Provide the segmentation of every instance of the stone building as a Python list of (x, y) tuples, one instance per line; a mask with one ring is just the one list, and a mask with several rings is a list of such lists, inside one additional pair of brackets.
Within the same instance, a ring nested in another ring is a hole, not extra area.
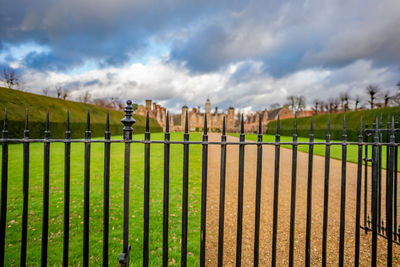
[(190, 131), (199, 131), (203, 130), (204, 124), (204, 120), (206, 114), (207, 116), (207, 126), (209, 131), (222, 131), (223, 125), (223, 119), (225, 116), (226, 124), (226, 131), (236, 131), (235, 118), (235, 111), (233, 107), (230, 107), (225, 113), (224, 111), (220, 112), (218, 111), (218, 107), (215, 107), (215, 109), (212, 113), (211, 108), (211, 103), (208, 98), (205, 104), (204, 112), (200, 112), (200, 108), (193, 107), (190, 111), (186, 105), (182, 107), (180, 118), (180, 125), (176, 122), (174, 130), (179, 131), (183, 131), (186, 117), (186, 114), (188, 114), (188, 125)]
[[(138, 108), (135, 113), (136, 114), (144, 116), (148, 115), (147, 114), (148, 111), (149, 113), (149, 117), (156, 119), (160, 125), (165, 131), (166, 121), (166, 108), (156, 103), (152, 103), (152, 100), (146, 100), (145, 102), (145, 106), (141, 105), (138, 106)], [(173, 129), (173, 120), (170, 120), (170, 128)]]
[(282, 107), (270, 110), (266, 110), (260, 111), (247, 115), (245, 120), (244, 123), (244, 128), (245, 132), (249, 133), (253, 133), (258, 132), (259, 124), (259, 119), (261, 116), (262, 120), (262, 132), (264, 133), (266, 132), (268, 123), (271, 121), (277, 120), (279, 114), (280, 119), (285, 119), (294, 117), (288, 105), (285, 105)]

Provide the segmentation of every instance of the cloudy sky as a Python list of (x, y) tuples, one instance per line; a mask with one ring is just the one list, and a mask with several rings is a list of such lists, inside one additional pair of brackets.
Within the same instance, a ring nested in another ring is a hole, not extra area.
[(213, 104), (225, 109), (231, 105), (243, 109), (263, 109), (276, 102), (283, 103), (288, 95), (304, 95), (310, 105), (315, 98), (327, 99), (348, 91), (352, 95), (365, 96), (365, 86), (371, 83), (380, 85), (383, 90), (395, 90), (395, 85), (400, 79), (400, 0), (369, 0), (261, 1), (188, 1), (76, 0), (61, 1), (45, 0), (0, 0), (0, 68), (8, 66), (17, 69), (22, 78), (24, 90), (41, 93), (44, 87), (53, 90), (57, 85), (68, 89), (72, 98), (77, 99), (87, 91), (95, 98), (130, 98), (139, 103), (148, 98), (155, 100), (172, 110), (179, 110), (184, 103), (190, 106), (202, 105), (209, 96)]

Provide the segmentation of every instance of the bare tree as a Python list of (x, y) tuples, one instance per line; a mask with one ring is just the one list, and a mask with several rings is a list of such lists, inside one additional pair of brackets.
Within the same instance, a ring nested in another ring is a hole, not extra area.
[(372, 110), (374, 107), (374, 100), (376, 99), (376, 95), (380, 90), (379, 86), (377, 85), (371, 85), (373, 84), (366, 86), (366, 90), (369, 95), (370, 100), (367, 102), (371, 105), (370, 106)]
[(20, 79), (16, 73), (16, 72), (14, 69), (10, 68), (3, 68), (1, 75), (1, 81), (8, 85), (6, 86), (11, 89), (15, 87), (13, 86), (18, 86), (20, 83)]
[(89, 92), (87, 91), (86, 91), (81, 98), (81, 101), (84, 103), (89, 103), (91, 98), (91, 96)]
[(42, 91), (43, 95), (48, 96), (49, 92), (49, 88), (45, 87), (47, 88), (43, 88)]
[(313, 108), (312, 108), (314, 112), (314, 114), (318, 114), (319, 108), (320, 110), (320, 100), (316, 99), (313, 101)]
[(384, 106), (384, 107), (388, 107), (391, 99), (392, 99), (392, 96), (391, 96), (389, 91), (385, 91), (383, 94), (382, 99), (383, 97), (384, 103), (383, 102)]
[(356, 97), (355, 95), (354, 102), (354, 110), (357, 111), (359, 107), (360, 101), (361, 103), (361, 98), (358, 94)]
[(321, 113), (325, 112), (326, 104), (325, 102), (321, 100), (319, 104), (319, 109)]
[(341, 105), (343, 111), (346, 112), (348, 111), (349, 101), (349, 95), (346, 93), (342, 93), (340, 97)]
[(303, 96), (290, 96), (286, 99), (288, 100), (288, 104), (293, 114), (295, 114), (295, 115), (300, 111), (305, 108), (305, 97)]
[(63, 89), (62, 93), (62, 97), (65, 101), (67, 99), (69, 95), (69, 91), (67, 89)]
[(63, 90), (64, 89), (60, 86), (56, 86), (56, 88), (55, 89), (57, 98), (61, 98)]

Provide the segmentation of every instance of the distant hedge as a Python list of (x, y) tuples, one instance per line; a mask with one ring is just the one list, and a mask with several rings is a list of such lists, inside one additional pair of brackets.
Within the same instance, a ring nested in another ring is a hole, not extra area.
[[(365, 129), (365, 124), (368, 124), (370, 129), (374, 116), (380, 120), (382, 118), (383, 125), (385, 128), (389, 117), (389, 122), (391, 122), (391, 116), (396, 117), (396, 115), (400, 113), (400, 107), (391, 107), (389, 108), (385, 108), (342, 113), (330, 114), (331, 128), (330, 132), (332, 140), (341, 140), (343, 132), (343, 122), (344, 114), (346, 117), (346, 128), (347, 140), (352, 141), (357, 141), (359, 132), (360, 119), (362, 116), (363, 125), (363, 129)], [(325, 139), (327, 131), (328, 118), (328, 114), (314, 116), (314, 134), (315, 138)], [(303, 137), (308, 137), (310, 132), (310, 127), (311, 117), (297, 118), (297, 135)], [(280, 127), (280, 135), (285, 136), (291, 136), (293, 133), (294, 119), (281, 120)], [(273, 121), (268, 124), (267, 134), (276, 134), (277, 121)]]

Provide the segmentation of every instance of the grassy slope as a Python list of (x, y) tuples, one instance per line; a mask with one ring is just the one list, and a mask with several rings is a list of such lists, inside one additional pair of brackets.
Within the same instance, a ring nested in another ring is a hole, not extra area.
[[(392, 116), (400, 112), (400, 107), (391, 107), (389, 108), (384, 108), (372, 110), (367, 110), (352, 112), (333, 114), (330, 115), (331, 123), (331, 135), (333, 140), (341, 140), (343, 125), (343, 121), (344, 113), (346, 116), (346, 127), (348, 139), (356, 142), (359, 128), (360, 120), (362, 116), (363, 124), (368, 123), (370, 128), (374, 115), (380, 118), (382, 114), (383, 123), (386, 126), (388, 115)], [(314, 133), (317, 138), (325, 138), (328, 119), (328, 114), (314, 116)], [(304, 137), (308, 137), (311, 117), (297, 118), (298, 135)], [(294, 119), (281, 120), (281, 135), (290, 136), (293, 131)], [(268, 124), (268, 134), (275, 134), (276, 130), (276, 120)]]
[[(22, 210), (22, 145), (9, 145), (9, 176), (5, 266), (19, 266)], [(48, 261), (51, 266), (61, 265), (62, 259), (63, 217), (63, 204), (64, 144), (54, 143), (51, 147), (50, 178), (50, 201), (49, 246)], [(29, 198), (28, 239), (28, 265), (40, 265), (42, 221), (43, 159), (43, 144), (32, 143), (30, 147), (30, 175)], [(143, 217), (144, 144), (133, 144), (131, 161), (130, 228), (131, 262), (135, 267), (142, 264)], [(103, 166), (104, 145), (93, 143), (91, 147), (90, 228), (90, 266), (99, 266), (102, 262)], [(82, 264), (83, 209), (83, 161), (84, 149), (83, 144), (72, 144), (71, 167), (70, 255), (70, 266), (78, 266)], [(151, 146), (150, 219), (150, 266), (161, 266), (162, 258), (162, 245), (163, 145), (155, 144)], [(111, 144), (110, 219), (109, 257), (111, 267), (117, 264), (119, 255), (122, 251), (123, 179), (123, 144)], [(170, 253), (170, 263), (174, 266), (180, 266), (181, 213), (183, 149), (182, 145), (171, 145), (169, 241)], [(193, 144), (190, 148), (189, 179), (189, 217), (188, 240), (188, 266), (198, 266), (200, 231), (201, 148)], [(183, 133), (171, 133), (171, 140), (183, 140)], [(190, 133), (190, 140), (201, 140), (201, 135), (197, 133)], [(157, 132), (150, 137), (155, 140), (163, 138), (163, 134)], [(134, 135), (134, 139), (143, 139), (143, 135)]]
[[(38, 122), (45, 122), (46, 110), (49, 109), (50, 119), (51, 123), (65, 123), (67, 110), (69, 110), (71, 123), (80, 124), (84, 124), (86, 121), (86, 116), (88, 109), (90, 109), (91, 115), (91, 124), (104, 124), (105, 122), (107, 112), (110, 112), (110, 124), (118, 127), (122, 129), (122, 125), (120, 121), (123, 117), (123, 112), (104, 108), (98, 106), (54, 98), (0, 87), (0, 120), (4, 120), (4, 110), (7, 106), (8, 114), (8, 119), (12, 122), (23, 122), (25, 118), (25, 111), (27, 107), (29, 110), (29, 120), (31, 123)], [(145, 125), (145, 117), (136, 115), (133, 115), (137, 122), (134, 126), (138, 129), (143, 129)], [(151, 129), (153, 132), (162, 130), (155, 119), (151, 119), (150, 124)]]

